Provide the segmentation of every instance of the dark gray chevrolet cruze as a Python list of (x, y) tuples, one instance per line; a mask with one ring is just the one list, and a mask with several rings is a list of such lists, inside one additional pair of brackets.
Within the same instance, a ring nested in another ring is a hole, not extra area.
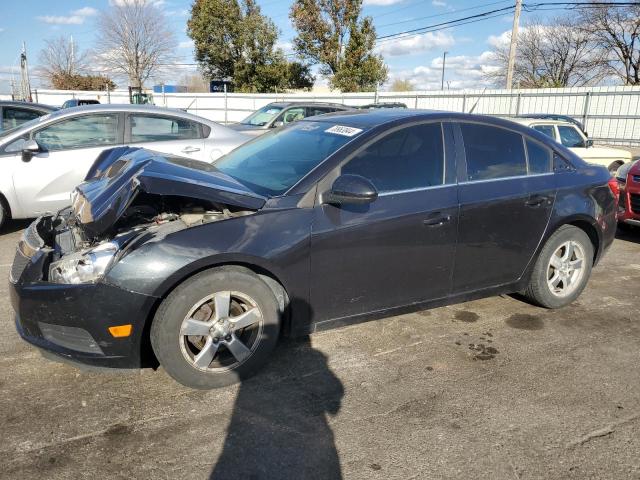
[(441, 112), (391, 110), (326, 115), (301, 121), (247, 143), (212, 165), (125, 147), (103, 153), (74, 194), (71, 208), (37, 219), (23, 234), (11, 273), (11, 292), (18, 330), (25, 340), (57, 355), (89, 364), (118, 367), (137, 367), (154, 358), (179, 382), (197, 388), (219, 387), (246, 377), (264, 365), (280, 334), (296, 335), (367, 319), (508, 292), (521, 292), (542, 307), (559, 308), (571, 302), (583, 291), (592, 269), (612, 242), (616, 226), (614, 197), (605, 168), (589, 165), (551, 139), (531, 129), (497, 118)]

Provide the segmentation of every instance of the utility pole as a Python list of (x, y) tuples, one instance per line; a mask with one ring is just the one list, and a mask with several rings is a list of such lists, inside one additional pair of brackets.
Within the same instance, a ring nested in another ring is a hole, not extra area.
[(516, 53), (519, 22), (522, 5), (522, 0), (516, 0), (513, 22), (511, 36), (506, 82), (506, 89), (512, 89)]
[(444, 90), (444, 81), (445, 73), (446, 55), (449, 53), (446, 51), (444, 52), (443, 53), (443, 62), (442, 66), (441, 85), (441, 90)]
[(21, 56), (20, 55), (21, 69), (21, 93), (23, 101), (32, 102), (31, 93), (30, 82), (29, 78), (27, 58), (26, 49), (26, 45), (23, 41)]

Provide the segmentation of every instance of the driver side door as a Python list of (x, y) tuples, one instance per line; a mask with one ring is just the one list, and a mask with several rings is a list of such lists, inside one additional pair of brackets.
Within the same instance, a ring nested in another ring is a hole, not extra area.
[(99, 154), (104, 150), (122, 143), (121, 113), (106, 113), (104, 114), (92, 114), (62, 119), (31, 132), (31, 138), (39, 144), (41, 150), (28, 162), (21, 161), (21, 152), (16, 152), (14, 161), (13, 184), (18, 203), (25, 217), (37, 216), (46, 212), (54, 212), (70, 205), (70, 194), (77, 185), (83, 181), (89, 169)]
[[(355, 174), (370, 180), (378, 192), (378, 199), (366, 205), (348, 204), (339, 205), (321, 204), (315, 206), (311, 243), (311, 302), (314, 323), (358, 315), (445, 297), (450, 293), (458, 226), (458, 196), (453, 165), (453, 137), (450, 129), (438, 121), (400, 127), (364, 146), (342, 165), (336, 174)], [(326, 178), (319, 185), (318, 192), (328, 191), (335, 176)]]

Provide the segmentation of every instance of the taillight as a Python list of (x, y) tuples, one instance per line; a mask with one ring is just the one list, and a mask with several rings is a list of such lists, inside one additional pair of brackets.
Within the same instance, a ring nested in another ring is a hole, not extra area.
[(618, 182), (616, 178), (614, 177), (613, 177), (609, 179), (608, 184), (616, 200), (616, 202), (619, 200), (620, 190)]

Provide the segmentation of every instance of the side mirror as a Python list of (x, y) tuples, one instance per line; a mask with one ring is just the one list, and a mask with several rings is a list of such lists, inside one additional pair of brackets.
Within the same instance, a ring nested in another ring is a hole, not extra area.
[(587, 139), (585, 142), (585, 147), (588, 148), (593, 146), (593, 140), (591, 139)]
[(343, 174), (335, 180), (330, 191), (326, 192), (323, 196), (323, 203), (340, 205), (345, 204), (366, 204), (371, 203), (378, 198), (378, 193), (372, 182), (362, 176), (351, 174)]
[(273, 123), (271, 128), (278, 128), (284, 126), (284, 122), (282, 121), (277, 121)]
[(22, 148), (22, 162), (29, 162), (35, 155), (41, 151), (40, 147), (36, 141), (31, 139), (25, 142)]

